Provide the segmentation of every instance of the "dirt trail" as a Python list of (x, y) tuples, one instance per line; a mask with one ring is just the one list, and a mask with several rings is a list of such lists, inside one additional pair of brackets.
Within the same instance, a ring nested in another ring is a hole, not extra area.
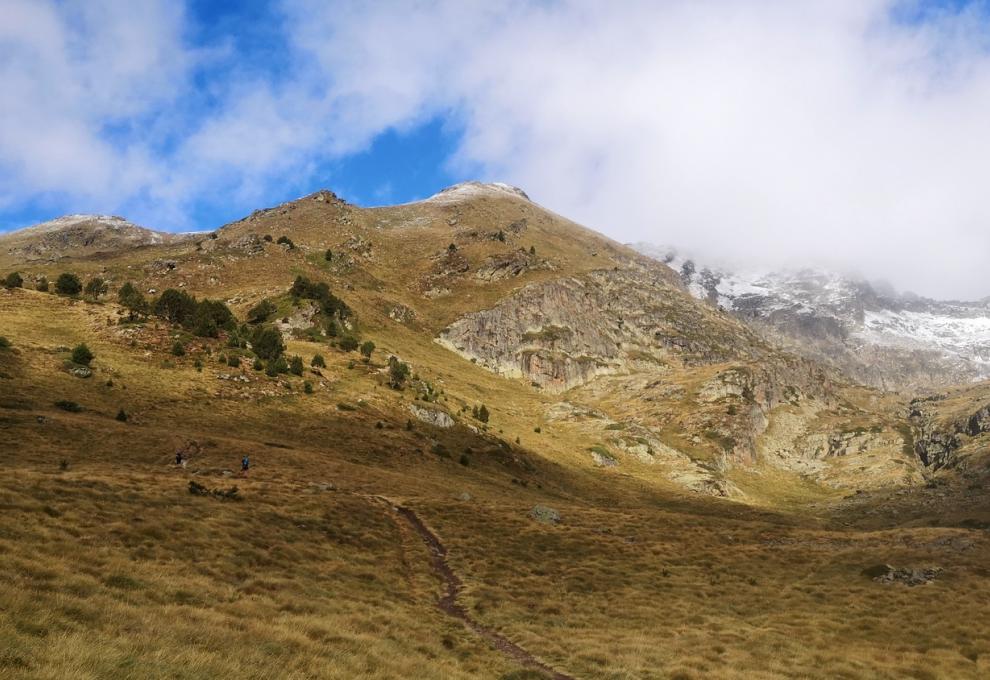
[(378, 497), (379, 501), (385, 503), (401, 517), (426, 544), (430, 552), (431, 566), (444, 583), (444, 592), (437, 604), (443, 612), (461, 621), (467, 628), (488, 641), (497, 649), (522, 665), (537, 669), (545, 673), (554, 680), (575, 680), (572, 676), (563, 673), (540, 661), (530, 652), (474, 619), (462, 605), (458, 603), (457, 598), (462, 589), (462, 582), (447, 562), (447, 550), (437, 535), (433, 533), (413, 510), (403, 506), (395, 505), (387, 499)]

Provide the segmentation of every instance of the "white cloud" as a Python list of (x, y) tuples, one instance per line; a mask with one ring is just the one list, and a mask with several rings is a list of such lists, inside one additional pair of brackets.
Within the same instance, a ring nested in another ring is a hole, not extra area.
[[(176, 96), (189, 69), (188, 54), (181, 47), (180, 33), (184, 22), (181, 7), (166, 1), (137, 4), (107, 0), (70, 1), (58, 3), (28, 0), (0, 0), (0, 80), (5, 98), (0, 111), (0, 178), (4, 183), (0, 197), (8, 205), (40, 193), (63, 192), (87, 199), (108, 200), (114, 195), (127, 196), (140, 188), (155, 171), (148, 141), (128, 133), (127, 126), (145, 124)], [(121, 129), (108, 132), (115, 125)]]
[[(650, 240), (727, 258), (783, 263), (819, 261), (890, 279), (899, 287), (937, 295), (990, 295), (983, 261), (990, 248), (990, 203), (983, 185), (990, 144), (985, 119), (990, 107), (990, 59), (987, 54), (987, 19), (974, 9), (929, 11), (921, 22), (903, 19), (925, 6), (892, 0), (727, 0), (598, 2), (590, 0), (433, 0), (380, 2), (283, 0), (285, 68), (269, 70), (256, 63), (240, 68), (228, 42), (210, 53), (187, 43), (188, 19), (175, 2), (0, 0), (0, 80), (6, 96), (0, 111), (0, 208), (48, 192), (67, 192), (85, 202), (124, 206), (161, 224), (181, 225), (196, 202), (223, 200), (250, 207), (281, 185), (306, 190), (317, 163), (362, 149), (387, 128), (407, 128), (441, 114), (465, 130), (454, 163), (521, 186), (547, 206), (622, 240)], [(215, 62), (222, 64), (204, 88), (192, 79)]]
[(988, 295), (983, 259), (990, 250), (990, 207), (983, 174), (990, 151), (985, 112), (990, 111), (990, 65), (983, 36), (987, 22), (974, 11), (928, 15), (923, 23), (896, 20), (912, 7), (882, 0), (709, 2), (502, 2), (349, 3), (328, 12), (317, 2), (296, 2), (299, 43), (315, 52), (337, 94), (353, 97), (346, 105), (380, 125), (452, 109), (466, 127), (459, 158), (484, 168), (488, 177), (517, 183), (544, 204), (621, 239), (673, 243), (718, 257), (768, 260), (772, 263), (819, 260), (892, 279), (898, 286), (941, 295)]

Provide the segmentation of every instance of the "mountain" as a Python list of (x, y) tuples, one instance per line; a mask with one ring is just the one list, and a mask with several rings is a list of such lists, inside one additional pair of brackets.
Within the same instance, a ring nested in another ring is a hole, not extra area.
[(976, 302), (938, 301), (910, 294), (899, 294), (892, 289), (828, 271), (809, 268), (777, 271), (730, 271), (723, 268), (709, 267), (670, 248), (639, 244), (636, 249), (676, 269), (692, 295), (724, 309), (783, 344), (807, 356), (831, 364), (855, 380), (881, 389), (912, 390), (941, 387), (990, 379), (990, 305), (987, 300)]
[(190, 240), (192, 236), (156, 231), (138, 226), (118, 216), (73, 214), (65, 216), (8, 234), (0, 235), (0, 266), (11, 267), (17, 264), (44, 260), (55, 261), (65, 258), (87, 257), (103, 253), (112, 253), (134, 248), (179, 243)]
[[(828, 672), (849, 677), (983, 677), (990, 654), (986, 616), (990, 470), (990, 387), (983, 383), (901, 395), (862, 384), (785, 336), (697, 296), (692, 277), (546, 209), (508, 185), (466, 183), (413, 203), (364, 209), (325, 190), (254, 212), (208, 233), (67, 252), (61, 259), (4, 256), (0, 279), (17, 270), (26, 281), (68, 272), (105, 281), (109, 291), (78, 297), (0, 287), (0, 436), (3, 448), (0, 537), (0, 673), (18, 677), (368, 677), (401, 678), (812, 677)], [(39, 240), (31, 230), (8, 235), (5, 244)], [(855, 316), (837, 297), (831, 314)]]

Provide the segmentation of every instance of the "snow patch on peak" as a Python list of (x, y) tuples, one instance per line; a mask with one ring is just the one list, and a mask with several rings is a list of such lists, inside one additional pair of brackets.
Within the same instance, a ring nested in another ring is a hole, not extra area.
[(509, 196), (530, 201), (528, 195), (521, 189), (501, 182), (485, 183), (474, 181), (468, 181), (448, 187), (427, 199), (427, 201), (449, 203), (462, 201), (477, 197), (490, 196)]
[(119, 216), (94, 214), (69, 214), (29, 227), (34, 232), (53, 232), (71, 228), (83, 224), (93, 224), (117, 230), (132, 228), (144, 229)]

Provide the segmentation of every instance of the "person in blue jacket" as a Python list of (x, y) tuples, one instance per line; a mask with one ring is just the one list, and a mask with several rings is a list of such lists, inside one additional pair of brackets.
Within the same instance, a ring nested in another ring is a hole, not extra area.
[(248, 475), (248, 471), (250, 466), (249, 455), (245, 454), (242, 459), (241, 463), (242, 467), (242, 476), (246, 477)]

